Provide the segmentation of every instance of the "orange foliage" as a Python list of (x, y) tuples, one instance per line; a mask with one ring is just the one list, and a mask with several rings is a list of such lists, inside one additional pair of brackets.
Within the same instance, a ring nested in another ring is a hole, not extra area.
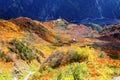
[(7, 63), (1, 62), (0, 63), (0, 69), (3, 71), (10, 70), (14, 68), (14, 63), (12, 62)]
[(57, 25), (57, 23), (53, 21), (54, 22), (50, 21), (52, 22), (43, 22), (43, 26), (44, 24), (47, 28), (48, 27), (52, 28)]
[(0, 40), (10, 40), (14, 38), (15, 38), (19, 39), (23, 37), (24, 31), (19, 28), (18, 26), (11, 22), (7, 21), (3, 20), (5, 21), (1, 20), (0, 21), (0, 31), (1, 29), (0, 34)]
[(52, 43), (56, 43), (57, 41), (55, 37), (56, 36), (56, 32), (52, 29), (45, 26), (40, 22), (35, 20), (29, 19), (31, 18), (25, 18), (22, 17), (12, 20), (11, 21), (16, 24), (20, 26), (20, 28), (25, 30), (26, 32), (26, 30), (31, 33), (34, 33), (38, 36), (44, 40), (45, 40)]

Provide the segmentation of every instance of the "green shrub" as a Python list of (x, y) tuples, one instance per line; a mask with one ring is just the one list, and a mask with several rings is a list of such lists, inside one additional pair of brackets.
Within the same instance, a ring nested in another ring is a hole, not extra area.
[[(73, 63), (71, 64), (66, 67), (60, 68), (57, 73), (58, 75), (57, 76), (57, 80), (84, 80), (84, 78), (87, 74), (88, 72), (88, 68), (86, 64), (87, 63)], [(68, 70), (65, 70), (66, 69)]]
[(54, 68), (58, 67), (61, 63), (62, 58), (53, 58), (52, 61), (54, 62), (51, 63), (51, 67)]
[(90, 23), (88, 24), (93, 28), (91, 29), (98, 31), (96, 32), (101, 32), (103, 29), (103, 27), (98, 24)]
[(27, 60), (31, 60), (35, 59), (35, 54), (33, 52), (28, 46), (21, 42), (15, 39), (13, 41), (12, 39), (11, 45), (12, 43), (12, 47), (10, 49), (11, 51), (16, 53), (20, 55), (19, 56), (22, 58), (20, 59)]
[(3, 53), (0, 49), (0, 58), (6, 57), (5, 56), (4, 51)]
[(42, 52), (37, 50), (38, 49), (33, 48), (29, 48), (29, 44), (25, 42), (24, 43), (21, 41), (14, 39), (10, 42), (11, 46), (10, 48), (9, 46), (10, 51), (15, 53), (19, 55), (21, 59), (30, 61), (34, 59), (36, 59), (38, 60), (39, 63), (40, 61), (39, 57), (40, 58), (39, 56), (42, 56), (43, 58), (43, 53)]
[(48, 66), (46, 65), (48, 64), (44, 64), (43, 66), (42, 64), (42, 68), (41, 66), (39, 70), (40, 73), (39, 77), (41, 77), (47, 74), (48, 74), (48, 73), (53, 71), (53, 68), (52, 68)]
[(4, 52), (0, 50), (0, 57), (3, 61), (8, 62), (12, 61), (12, 58), (4, 53)]
[(101, 58), (105, 58), (106, 56), (105, 52), (101, 51), (98, 56)]
[(72, 53), (70, 58), (70, 62), (73, 61), (71, 62), (76, 61), (88, 59), (90, 52), (90, 51), (89, 47), (82, 48), (78, 47), (74, 50), (71, 50), (70, 54), (71, 53)]
[(10, 56), (6, 56), (5, 58), (5, 62), (9, 62), (13, 60), (12, 59)]
[(70, 49), (68, 48), (64, 50), (62, 49), (63, 50), (58, 50), (53, 54), (48, 57), (44, 62), (43, 64), (46, 64), (50, 67), (55, 68), (61, 65), (63, 65), (69, 63), (77, 62), (84, 61), (88, 59), (91, 52), (91, 49), (89, 47), (79, 48), (81, 47), (77, 47), (72, 49), (71, 47)]
[(72, 54), (70, 58), (70, 62), (75, 62), (79, 60), (80, 60), (80, 58), (78, 54), (77, 53), (73, 53), (75, 54)]
[(75, 65), (76, 67), (73, 73), (73, 75), (75, 79), (76, 80), (84, 80), (84, 77), (86, 73), (87, 75), (88, 68), (86, 64), (86, 63), (77, 64), (79, 63), (75, 64), (73, 64), (73, 67)]
[(62, 78), (62, 71), (61, 73), (62, 69), (60, 69), (57, 74), (57, 80), (61, 80)]

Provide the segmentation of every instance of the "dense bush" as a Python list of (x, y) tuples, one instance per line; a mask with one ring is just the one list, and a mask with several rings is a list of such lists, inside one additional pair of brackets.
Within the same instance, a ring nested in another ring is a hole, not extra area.
[(45, 64), (50, 67), (55, 68), (61, 65), (64, 65), (69, 63), (78, 62), (84, 61), (88, 59), (91, 52), (91, 49), (89, 47), (79, 48), (81, 47), (78, 47), (74, 48), (66, 48), (55, 51), (55, 53), (51, 55), (46, 59), (42, 65), (43, 66)]
[(98, 32), (100, 32), (104, 29), (103, 28), (101, 25), (93, 23), (89, 23), (89, 24), (92, 28), (94, 30)]
[(12, 58), (4, 53), (1, 49), (0, 52), (0, 57), (2, 60), (3, 61), (8, 62), (12, 61)]
[(6, 57), (5, 56), (4, 52), (0, 50), (0, 58)]
[(101, 58), (105, 58), (106, 56), (105, 52), (103, 51), (101, 51), (98, 56)]
[(44, 56), (42, 52), (37, 50), (38, 49), (33, 48), (29, 48), (29, 44), (27, 43), (25, 43), (21, 41), (14, 39), (10, 42), (11, 46), (9, 48), (11, 52), (13, 52), (19, 55), (21, 59), (30, 61), (34, 59), (37, 59), (40, 63), (40, 56), (44, 57), (42, 56)]
[[(89, 70), (86, 64), (87, 63), (73, 63), (65, 67), (60, 68), (57, 72), (57, 75), (58, 76), (54, 77), (55, 80), (84, 80), (85, 76), (87, 75)], [(53, 78), (51, 79), (52, 80)]]
[(86, 63), (84, 62), (81, 63), (75, 62), (74, 63), (61, 67), (56, 70), (57, 69), (49, 68), (51, 67), (46, 68), (46, 70), (42, 72), (41, 71), (39, 76), (41, 76), (37, 79), (40, 79), (40, 77), (44, 76), (50, 72), (53, 73), (55, 73), (55, 75), (50, 75), (52, 76), (48, 75), (50, 76), (49, 79), (50, 80), (84, 80), (86, 76), (87, 77), (89, 74), (89, 69)]

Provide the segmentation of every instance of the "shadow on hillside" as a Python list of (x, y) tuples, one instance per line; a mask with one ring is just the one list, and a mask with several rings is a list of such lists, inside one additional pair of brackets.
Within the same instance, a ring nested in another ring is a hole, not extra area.
[(114, 59), (120, 59), (120, 42), (103, 42), (105, 43), (101, 42), (97, 42), (93, 44), (92, 43), (91, 47), (97, 49), (97, 48), (101, 48), (101, 50), (109, 54), (107, 54), (107, 55)]

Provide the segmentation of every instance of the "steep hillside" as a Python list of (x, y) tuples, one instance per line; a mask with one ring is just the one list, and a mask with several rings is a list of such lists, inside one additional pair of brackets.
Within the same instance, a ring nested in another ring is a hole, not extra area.
[[(27, 74), (29, 74), (28, 72), (38, 71), (36, 70), (39, 68), (41, 61), (42, 60), (46, 57), (50, 55), (53, 50), (57, 48), (51, 45), (57, 43), (56, 35), (54, 30), (43, 25), (41, 22), (32, 20), (28, 18), (16, 18), (18, 19), (10, 20), (0, 20), (0, 64), (2, 65), (0, 70), (1, 72), (0, 79), (3, 80), (8, 80), (6, 79), (12, 80), (13, 78), (17, 78), (19, 74), (19, 79), (23, 80), (23, 78), (26, 78)], [(45, 56), (44, 54), (45, 52)], [(14, 77), (11, 77), (12, 76)]]
[(55, 36), (55, 31), (51, 30), (53, 29), (48, 28), (38, 21), (31, 20), (30, 18), (23, 18), (22, 17), (12, 20), (11, 21), (15, 24), (19, 25), (21, 29), (26, 30), (24, 31), (29, 31), (29, 32), (37, 34), (39, 37), (49, 42), (56, 43), (57, 43), (57, 40), (55, 39), (56, 35)]
[(0, 80), (54, 80), (116, 80), (115, 78), (120, 75), (120, 48), (119, 35), (117, 36), (113, 36), (114, 34), (119, 33), (119, 25), (111, 25), (102, 30), (99, 34), (94, 27), (99, 26), (94, 24), (91, 28), (91, 26), (86, 26), (82, 24), (79, 25), (70, 23), (63, 19), (60, 19), (48, 22), (41, 22), (27, 18), (21, 17), (19, 18), (8, 20), (0, 20), (0, 74)]
[(112, 24), (114, 25), (110, 25), (103, 29), (101, 33), (103, 36), (114, 38), (120, 40), (120, 24)]
[(23, 38), (24, 34), (25, 34), (23, 30), (17, 25), (9, 21), (4, 20), (0, 20), (0, 40), (10, 40), (14, 38), (15, 38), (19, 39), (20, 37), (20, 39)]

